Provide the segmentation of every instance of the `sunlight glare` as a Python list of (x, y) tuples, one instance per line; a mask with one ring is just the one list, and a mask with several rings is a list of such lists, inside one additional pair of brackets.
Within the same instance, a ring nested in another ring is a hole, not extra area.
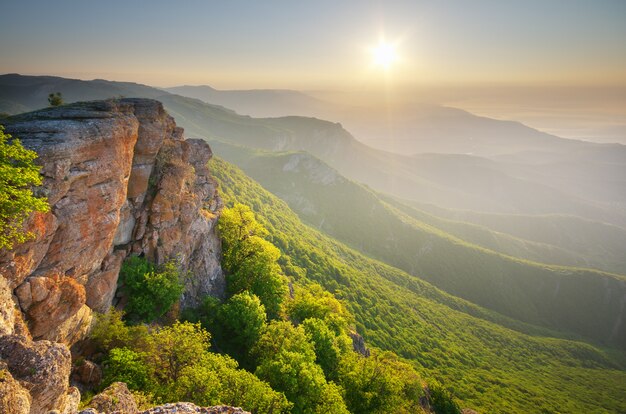
[(371, 49), (372, 56), (373, 62), (377, 65), (382, 67), (385, 69), (389, 69), (392, 64), (397, 60), (397, 56), (396, 49), (395, 45), (381, 41), (379, 44)]

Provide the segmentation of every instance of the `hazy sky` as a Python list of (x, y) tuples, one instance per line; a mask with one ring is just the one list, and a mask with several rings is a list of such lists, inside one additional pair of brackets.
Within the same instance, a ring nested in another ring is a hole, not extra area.
[[(380, 83), (385, 76), (400, 85), (490, 83), (585, 84), (626, 84), (626, 0), (597, 0), (367, 1), (272, 1), (128, 0), (124, 1), (2, 0), (0, 23), (0, 73), (15, 72), (26, 74), (49, 74), (87, 79), (98, 78), (135, 81), (160, 86), (183, 84), (209, 84), (222, 88), (277, 87), (311, 89), (360, 87)], [(377, 42), (382, 33), (388, 41), (398, 42), (399, 59), (387, 73), (372, 66), (369, 48)]]

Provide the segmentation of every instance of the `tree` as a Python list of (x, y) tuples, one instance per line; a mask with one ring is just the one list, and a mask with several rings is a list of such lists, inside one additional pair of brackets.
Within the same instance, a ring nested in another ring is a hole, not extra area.
[(337, 380), (337, 372), (340, 362), (342, 354), (352, 351), (352, 340), (345, 334), (338, 335), (322, 320), (315, 318), (308, 318), (302, 324), (303, 327), (314, 347), (316, 358), (316, 363), (322, 368), (327, 379)]
[(286, 312), (289, 317), (295, 324), (299, 324), (310, 318), (316, 318), (324, 321), (337, 335), (346, 332), (348, 325), (352, 318), (340, 301), (318, 284), (314, 283), (304, 287), (296, 287), (294, 298), (288, 301), (285, 306)]
[(4, 133), (4, 129), (0, 124), (0, 248), (12, 249), (16, 243), (22, 243), (34, 237), (34, 234), (23, 229), (24, 220), (33, 212), (49, 212), (49, 206), (45, 197), (34, 197), (31, 187), (41, 185), (40, 167), (34, 164), (37, 154), (33, 151), (24, 148), (19, 140)]
[(436, 414), (461, 414), (462, 411), (452, 396), (450, 392), (437, 382), (434, 381), (429, 384), (430, 396), (430, 404)]
[(226, 352), (236, 358), (245, 367), (249, 367), (250, 361), (249, 356), (249, 351), (257, 341), (266, 322), (266, 318), (265, 309), (257, 296), (246, 291), (233, 296), (218, 310), (218, 317), (221, 328), (221, 344)]
[(210, 345), (210, 334), (202, 328), (199, 323), (195, 324), (187, 322), (182, 323), (177, 321), (173, 325), (162, 328), (152, 333), (146, 338), (147, 346), (147, 360), (153, 376), (161, 384), (176, 383), (180, 377), (184, 368), (195, 364), (198, 359), (207, 351)]
[(48, 101), (50, 106), (53, 107), (63, 105), (63, 100), (62, 95), (59, 91), (55, 93), (50, 93), (48, 96)]
[(109, 356), (104, 364), (103, 386), (105, 387), (116, 381), (125, 382), (130, 389), (135, 390), (143, 390), (147, 388), (149, 382), (148, 369), (144, 362), (144, 355), (127, 348), (115, 348), (110, 351)]
[(373, 352), (370, 357), (365, 357), (353, 352), (345, 353), (339, 366), (339, 383), (345, 390), (344, 397), (347, 405), (351, 412), (376, 413), (412, 413), (420, 411), (419, 398), (424, 395), (421, 379), (412, 366), (402, 361), (393, 352)]
[(120, 278), (123, 292), (129, 296), (125, 311), (129, 320), (150, 322), (164, 315), (180, 297), (184, 288), (176, 263), (171, 261), (158, 267), (148, 262), (145, 258), (135, 257), (130, 257), (124, 263), (120, 272)]
[(325, 412), (342, 413), (348, 412), (339, 392), (335, 386), (327, 383), (322, 369), (315, 362), (316, 357), (313, 345), (308, 339), (302, 326), (295, 327), (287, 321), (274, 321), (267, 325), (255, 348), (255, 352), (259, 359), (256, 375), (263, 380), (267, 381), (275, 390), (284, 392), (290, 402), (294, 404), (292, 413), (321, 413)]
[(277, 317), (282, 302), (286, 294), (286, 284), (278, 262), (280, 251), (269, 242), (263, 239), (267, 231), (261, 224), (257, 222), (250, 208), (241, 204), (236, 204), (231, 208), (223, 211), (218, 223), (223, 244), (223, 255), (222, 264), (227, 273), (228, 293), (232, 295), (248, 290), (258, 296), (265, 307), (267, 314), (271, 319)]

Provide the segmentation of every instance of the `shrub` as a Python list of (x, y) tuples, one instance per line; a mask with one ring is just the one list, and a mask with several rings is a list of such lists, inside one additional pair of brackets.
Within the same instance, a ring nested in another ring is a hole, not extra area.
[(0, 248), (12, 249), (16, 243), (22, 243), (33, 237), (33, 234), (23, 229), (23, 221), (33, 212), (49, 212), (49, 206), (45, 198), (34, 196), (31, 187), (41, 185), (42, 181), (39, 173), (40, 167), (34, 164), (37, 154), (33, 151), (24, 148), (19, 140), (4, 133), (4, 129), (0, 124)]
[(143, 325), (135, 326), (127, 326), (122, 319), (125, 313), (112, 307), (104, 314), (96, 314), (96, 322), (91, 332), (90, 338), (100, 352), (107, 352), (114, 348), (138, 348), (143, 347), (142, 342), (148, 334), (147, 328)]
[(125, 382), (130, 390), (143, 390), (147, 388), (149, 383), (149, 378), (148, 369), (144, 362), (144, 355), (127, 348), (115, 348), (110, 351), (109, 356), (104, 364), (103, 381), (103, 388), (116, 381)]
[(159, 267), (155, 266), (144, 259), (139, 257), (130, 257), (124, 262), (120, 274), (120, 278), (124, 292), (128, 297), (128, 302), (125, 309), (129, 320), (137, 322), (150, 322), (164, 315), (180, 297), (184, 288), (175, 262), (169, 262)]
[(453, 398), (450, 392), (438, 383), (434, 382), (429, 384), (430, 394), (430, 403), (432, 408), (436, 414), (461, 414), (462, 412), (459, 406)]

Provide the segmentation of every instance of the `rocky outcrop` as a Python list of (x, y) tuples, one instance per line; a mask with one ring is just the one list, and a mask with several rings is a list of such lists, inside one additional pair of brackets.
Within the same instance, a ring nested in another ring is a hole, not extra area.
[(353, 348), (354, 352), (356, 352), (366, 357), (370, 357), (370, 350), (366, 346), (364, 338), (359, 334), (355, 331), (350, 331), (349, 335), (352, 340)]
[[(221, 295), (224, 287), (224, 278), (219, 264), (220, 246), (215, 227), (222, 205), (207, 165), (212, 153), (205, 141), (183, 139), (183, 132), (157, 101), (140, 99), (124, 99), (81, 103), (25, 114), (8, 120), (5, 131), (21, 140), (24, 146), (37, 152), (44, 183), (36, 192), (47, 197), (51, 207), (50, 213), (33, 214), (24, 226), (35, 237), (11, 251), (0, 251), (0, 363), (4, 364), (0, 372), (0, 392), (11, 392), (14, 398), (0, 400), (0, 412), (28, 412), (35, 414), (56, 410), (60, 413), (75, 413), (80, 399), (79, 389), (69, 386), (71, 359), (68, 347), (85, 337), (91, 325), (94, 311), (105, 312), (113, 303), (122, 261), (129, 255), (143, 255), (157, 264), (176, 259), (183, 274), (187, 274), (185, 290), (181, 302), (183, 307), (197, 304), (205, 294)], [(86, 370), (74, 373), (81, 379), (93, 380)]]
[(13, 377), (4, 363), (0, 365), (0, 413), (29, 414), (31, 405), (31, 397), (27, 389), (26, 389), (17, 381)]
[(102, 379), (102, 371), (100, 367), (92, 361), (87, 360), (83, 360), (74, 365), (71, 376), (71, 383), (81, 390), (88, 389), (92, 390), (99, 385)]
[(138, 410), (135, 400), (132, 394), (128, 389), (126, 384), (121, 382), (115, 382), (93, 398), (89, 405), (92, 408), (99, 412), (108, 413), (115, 412), (121, 414), (135, 414)]
[[(14, 294), (35, 339), (47, 339), (71, 345), (85, 335), (90, 325), (92, 311), (106, 311), (114, 299), (119, 271), (124, 258), (132, 254), (145, 256), (156, 263), (177, 259), (182, 271), (188, 274), (182, 307), (196, 305), (204, 294), (221, 294), (224, 282), (219, 262), (220, 245), (214, 229), (222, 205), (206, 164), (212, 155), (207, 143), (200, 140), (184, 140), (182, 131), (157, 101), (139, 98), (81, 103), (29, 113), (10, 119), (6, 124), (6, 131), (21, 140), (24, 146), (38, 152), (44, 181), (38, 192), (47, 196), (51, 207), (50, 213), (32, 215), (26, 226), (36, 237), (12, 251), (0, 253), (0, 272)], [(0, 307), (0, 327), (5, 314)]]
[(238, 407), (223, 406), (205, 407), (199, 407), (191, 403), (182, 402), (182, 403), (167, 404), (149, 409), (141, 412), (141, 414), (251, 414)]
[(80, 399), (75, 400), (76, 389), (69, 386), (69, 377), (71, 366), (71, 355), (66, 345), (47, 341), (32, 341), (16, 334), (0, 337), (0, 358), (5, 362), (7, 370), (13, 378), (19, 382), (21, 386), (28, 390), (31, 398), (30, 407), (30, 413), (40, 413), (57, 408), (62, 412), (75, 410)]

